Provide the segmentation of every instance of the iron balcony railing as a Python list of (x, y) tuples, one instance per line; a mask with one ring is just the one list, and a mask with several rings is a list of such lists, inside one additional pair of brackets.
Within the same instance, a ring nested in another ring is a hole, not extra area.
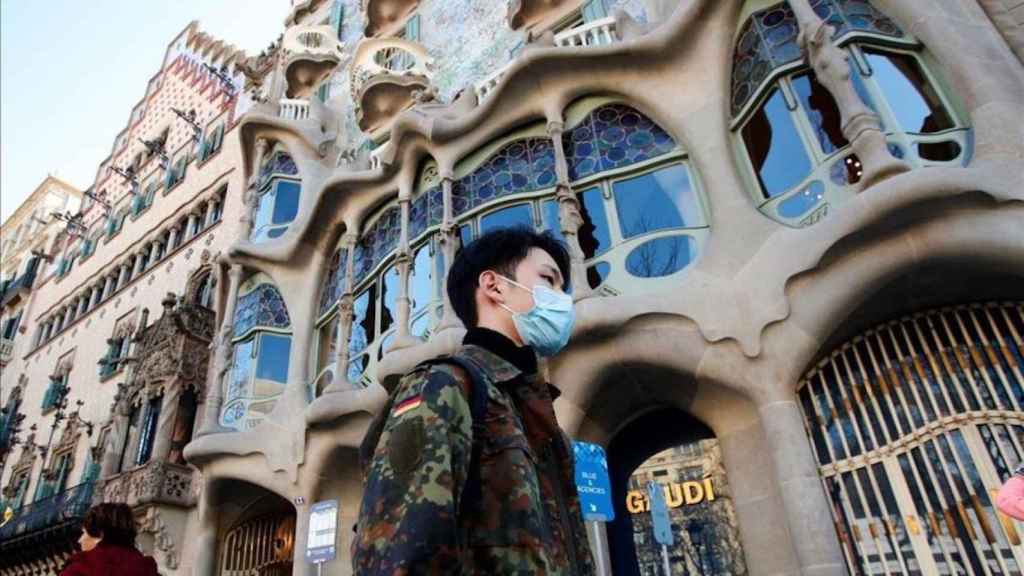
[(14, 516), (0, 528), (0, 543), (21, 536), (56, 527), (81, 520), (91, 505), (94, 482), (88, 481), (43, 499), (21, 507), (14, 511)]
[(31, 289), (36, 277), (36, 271), (34, 266), (28, 270), (19, 277), (9, 282), (0, 295), (0, 306), (6, 306), (18, 296)]

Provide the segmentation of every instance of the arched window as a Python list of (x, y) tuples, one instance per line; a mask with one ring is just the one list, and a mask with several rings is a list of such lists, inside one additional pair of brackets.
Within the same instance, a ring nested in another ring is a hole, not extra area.
[(210, 272), (205, 272), (199, 278), (195, 279), (191, 282), (190, 300), (193, 304), (204, 307), (209, 309), (213, 309), (216, 284), (216, 276)]
[(239, 291), (233, 327), (233, 359), (226, 386), (226, 399), (221, 416), (222, 425), (240, 430), (255, 427), (264, 416), (270, 412), (287, 383), (291, 344), (291, 321), (286, 305), (280, 293), (269, 278), (263, 274), (255, 274), (243, 283)]
[[(738, 32), (732, 70), (732, 123), (755, 198), (763, 213), (790, 226), (805, 226), (818, 222), (832, 207), (850, 198), (862, 176), (862, 166), (842, 132), (840, 112), (830, 92), (824, 88), (802, 58), (797, 41), (799, 29), (790, 5), (783, 2), (758, 10), (747, 10), (746, 20)], [(865, 0), (823, 0), (814, 4), (814, 10), (836, 30), (833, 39), (848, 53), (853, 85), (862, 100), (880, 116), (891, 153), (915, 166), (965, 163), (970, 155), (968, 131), (951, 102), (940, 92), (941, 81), (931, 71), (934, 66), (915, 40)]]
[(259, 242), (275, 239), (283, 235), (298, 212), (301, 193), (301, 181), (298, 177), (298, 169), (292, 157), (286, 151), (278, 150), (273, 153), (261, 169), (258, 187), (259, 200), (253, 218), (252, 241)]

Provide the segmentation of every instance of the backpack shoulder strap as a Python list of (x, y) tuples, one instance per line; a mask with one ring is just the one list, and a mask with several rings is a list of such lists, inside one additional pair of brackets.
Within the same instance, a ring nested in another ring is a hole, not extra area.
[(455, 355), (439, 357), (431, 362), (454, 364), (462, 368), (469, 375), (471, 383), (469, 396), (472, 424), (472, 446), (468, 474), (459, 499), (458, 513), (467, 510), (475, 509), (481, 494), (480, 462), (485, 431), (485, 422), (488, 404), (490, 378), (477, 362), (464, 355), (456, 354)]

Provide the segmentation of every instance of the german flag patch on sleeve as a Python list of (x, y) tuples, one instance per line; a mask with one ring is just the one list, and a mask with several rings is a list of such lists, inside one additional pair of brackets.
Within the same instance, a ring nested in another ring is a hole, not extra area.
[(393, 417), (398, 417), (418, 407), (422, 404), (422, 395), (418, 394), (408, 398), (395, 405), (393, 409)]

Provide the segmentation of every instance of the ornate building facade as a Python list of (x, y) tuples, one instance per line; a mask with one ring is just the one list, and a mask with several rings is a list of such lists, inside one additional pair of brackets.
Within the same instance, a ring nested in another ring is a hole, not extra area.
[[(329, 574), (350, 574), (347, 554), (363, 486), (357, 454), (364, 431), (398, 377), (421, 361), (456, 348), (464, 332), (444, 296), (445, 275), (460, 246), (495, 226), (522, 225), (555, 232), (569, 245), (578, 323), (568, 348), (542, 367), (562, 392), (554, 408), (571, 437), (606, 446), (617, 518), (590, 535), (615, 574), (662, 574), (638, 478), (660, 483), (672, 508), (674, 549), (664, 554), (672, 574), (1016, 574), (1024, 565), (1020, 527), (994, 510), (991, 494), (1024, 456), (1024, 125), (1019, 121), (1024, 94), (1024, 7), (1001, 0), (690, 0), (450, 2), (437, 0), (297, 0), (280, 38), (259, 56), (244, 57), (190, 28), (172, 44), (157, 83), (168, 87), (179, 54), (216, 85), (238, 87), (202, 107), (198, 144), (188, 147), (189, 125), (172, 123), (168, 183), (183, 153), (185, 194), (136, 194), (115, 178), (122, 195), (166, 213), (149, 232), (111, 243), (128, 258), (60, 265), (27, 329), (38, 336), (15, 357), (26, 381), (17, 463), (4, 466), (3, 486), (35, 485), (39, 469), (81, 471), (105, 498), (129, 501), (147, 523), (147, 545), (168, 574), (314, 574), (304, 557), (311, 503), (335, 498), (340, 505), (337, 559), (324, 566)], [(47, 401), (46, 382), (76, 394), (77, 366), (99, 360), (100, 377), (81, 374), (89, 399), (73, 418), (62, 394), (50, 394), (70, 429), (97, 428), (67, 465), (25, 427)], [(112, 284), (114, 305), (90, 317), (110, 338), (106, 347), (88, 339), (77, 306)], [(0, 551), (18, 549), (16, 574), (34, 558), (31, 529), (0, 528)], [(191, 211), (194, 202), (212, 208), (185, 223), (186, 234), (165, 235)], [(206, 141), (224, 148), (201, 169)], [(181, 98), (201, 89), (185, 80)]]

